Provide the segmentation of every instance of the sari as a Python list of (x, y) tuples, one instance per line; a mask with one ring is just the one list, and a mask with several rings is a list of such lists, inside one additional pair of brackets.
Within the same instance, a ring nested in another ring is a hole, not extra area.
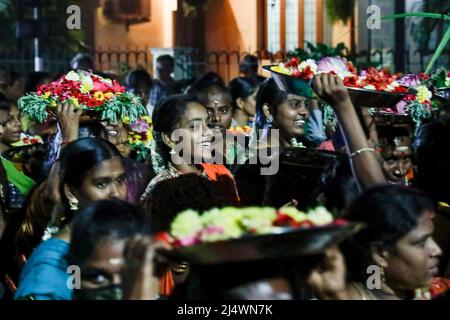
[(69, 247), (69, 243), (56, 238), (52, 238), (39, 245), (30, 257), (23, 269), (19, 279), (19, 285), (14, 299), (25, 300), (23, 299), (40, 300), (72, 300), (72, 290), (68, 286), (69, 275), (67, 272), (68, 263), (67, 258)]

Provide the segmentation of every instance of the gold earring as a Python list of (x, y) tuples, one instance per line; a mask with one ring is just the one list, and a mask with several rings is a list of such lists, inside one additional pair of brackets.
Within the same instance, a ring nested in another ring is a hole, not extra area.
[(79, 201), (75, 198), (71, 198), (73, 199), (69, 199), (69, 203), (70, 209), (71, 211), (75, 211), (79, 210)]

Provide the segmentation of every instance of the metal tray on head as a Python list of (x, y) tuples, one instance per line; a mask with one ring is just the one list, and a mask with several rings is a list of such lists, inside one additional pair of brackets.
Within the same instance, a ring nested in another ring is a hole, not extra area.
[(365, 225), (358, 223), (349, 223), (347, 224), (334, 224), (318, 227), (299, 228), (285, 227), (277, 228), (275, 233), (264, 235), (249, 235), (241, 238), (177, 248), (169, 251), (160, 249), (160, 253), (171, 259), (178, 261), (185, 261), (195, 265), (208, 265), (249, 261), (320, 254), (332, 244), (337, 244), (361, 230)]

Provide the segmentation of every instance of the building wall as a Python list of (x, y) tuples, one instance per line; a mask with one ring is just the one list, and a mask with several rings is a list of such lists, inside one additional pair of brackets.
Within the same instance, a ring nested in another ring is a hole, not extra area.
[(210, 6), (206, 15), (205, 27), (206, 33), (206, 51), (221, 50), (235, 50), (239, 49), (242, 51), (257, 51), (258, 39), (257, 0), (214, 0)]
[(173, 47), (173, 17), (172, 10), (176, 8), (177, 0), (149, 0), (151, 3), (151, 22), (143, 23), (129, 26), (128, 31), (124, 23), (116, 23), (108, 21), (103, 18), (101, 8), (97, 8), (95, 20), (95, 44), (97, 49), (110, 47), (115, 48), (119, 46), (123, 47), (127, 46), (131, 48), (137, 47), (141, 48), (148, 47)]

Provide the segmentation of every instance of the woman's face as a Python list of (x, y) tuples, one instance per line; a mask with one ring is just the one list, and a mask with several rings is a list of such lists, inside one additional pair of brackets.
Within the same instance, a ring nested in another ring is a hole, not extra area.
[(200, 103), (192, 102), (187, 105), (185, 113), (178, 125), (176, 129), (182, 129), (182, 134), (183, 140), (186, 139), (191, 151), (191, 160), (198, 159), (208, 160), (213, 156), (211, 155), (212, 149), (213, 133), (208, 126), (208, 114), (205, 108)]
[(381, 157), (382, 163), (382, 167), (386, 177), (390, 183), (397, 184), (405, 184), (407, 175), (412, 167), (412, 158), (411, 140), (408, 136), (396, 137), (392, 139), (379, 139), (382, 146)]
[(309, 104), (313, 102), (304, 97), (298, 96), (293, 94), (289, 94), (286, 101), (279, 105), (273, 117), (273, 129), (280, 129), (280, 135), (287, 140), (297, 137), (302, 137), (305, 133), (305, 126), (307, 121), (309, 117), (309, 112), (308, 110)]
[(413, 290), (429, 286), (433, 277), (437, 275), (438, 271), (439, 256), (442, 254), (441, 250), (432, 237), (434, 227), (432, 219), (436, 213), (430, 211), (425, 211), (418, 223), (417, 227), (396, 243), (395, 252), (388, 254), (387, 263), (385, 270), (386, 281), (389, 286), (394, 289), (405, 290)]
[(102, 123), (105, 127), (107, 134), (107, 138), (111, 143), (115, 145), (123, 157), (128, 157), (131, 151), (128, 141), (128, 130), (122, 123), (116, 124)]
[(116, 157), (109, 159), (102, 162), (97, 166), (87, 172), (80, 188), (73, 193), (78, 200), (81, 208), (94, 201), (114, 199), (122, 200), (126, 200), (127, 192), (127, 187), (125, 181), (125, 170), (121, 158)]
[[(21, 127), (21, 123), (19, 117), (19, 111), (17, 107), (13, 106), (10, 111), (6, 118), (5, 122), (3, 122), (3, 132), (1, 137), (2, 143), (9, 145), (13, 143), (18, 142), (20, 139)], [(0, 111), (3, 113), (5, 111)]]
[(256, 89), (254, 93), (245, 99), (243, 99), (244, 105), (243, 104), (243, 109), (247, 116), (252, 117), (254, 117), (256, 113), (256, 98), (258, 91), (259, 87), (258, 89)]

